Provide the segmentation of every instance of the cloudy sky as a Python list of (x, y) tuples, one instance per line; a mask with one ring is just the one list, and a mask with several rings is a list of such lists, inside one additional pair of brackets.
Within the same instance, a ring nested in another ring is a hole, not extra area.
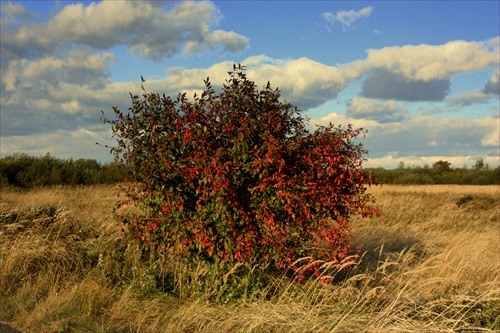
[(285, 100), (297, 106), (310, 118), (312, 124), (352, 124), (369, 130), (363, 143), (369, 151), (367, 166), (393, 168), (402, 160), (405, 164), (424, 165), (443, 159), (457, 167), (472, 166), (479, 157), (495, 168), (499, 164), (499, 90), (500, 72), (499, 1), (229, 1), (199, 2), (177, 1), (5, 1), (1, 0), (1, 154), (24, 153), (35, 155), (51, 154), (61, 158), (93, 158), (105, 163), (113, 160), (108, 150), (94, 143), (112, 144), (110, 128), (100, 122), (101, 110), (111, 117), (113, 105), (125, 110), (130, 106), (129, 92), (139, 93), (141, 74), (146, 80), (145, 89), (174, 96), (179, 92), (193, 93), (203, 88), (203, 79), (209, 76), (214, 86), (222, 85), (234, 63), (246, 64), (248, 77), (261, 87), (268, 81), (280, 89)]

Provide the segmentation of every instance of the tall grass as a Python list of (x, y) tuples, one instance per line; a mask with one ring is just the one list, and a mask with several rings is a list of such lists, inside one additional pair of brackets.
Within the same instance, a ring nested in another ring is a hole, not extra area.
[(165, 256), (147, 257), (134, 246), (124, 244), (112, 215), (113, 206), (118, 200), (116, 187), (97, 187), (40, 189), (27, 192), (0, 191), (0, 320), (24, 332), (488, 332), (500, 330), (500, 187), (416, 186), (387, 186), (371, 189), (386, 220), (361, 219), (351, 221), (357, 244), (363, 245), (362, 256), (355, 266), (332, 274), (333, 283), (323, 283), (313, 280), (299, 283), (284, 272), (272, 272), (262, 275), (234, 268), (232, 273), (223, 275), (216, 268), (190, 264)]

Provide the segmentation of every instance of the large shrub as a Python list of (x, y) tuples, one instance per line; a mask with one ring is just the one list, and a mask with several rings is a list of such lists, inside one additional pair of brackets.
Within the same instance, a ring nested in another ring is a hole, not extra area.
[(288, 267), (299, 258), (309, 256), (302, 264), (317, 259), (339, 262), (351, 254), (350, 245), (352, 236), (348, 224), (350, 216), (372, 214), (374, 210), (370, 206), (371, 197), (365, 193), (365, 185), (371, 183), (371, 177), (362, 167), (364, 151), (362, 145), (352, 141), (363, 131), (350, 126), (320, 126), (312, 133), (307, 129), (308, 120), (302, 117), (296, 107), (281, 101), (279, 91), (268, 85), (260, 92), (252, 81), (248, 80), (241, 66), (235, 66), (220, 93), (216, 93), (207, 78), (204, 92), (190, 101), (183, 93), (175, 99), (154, 93), (144, 93), (140, 96), (132, 96), (132, 106), (126, 114), (115, 107), (116, 118), (103, 120), (111, 125), (118, 144), (111, 149), (117, 160), (130, 169), (128, 200), (141, 207), (145, 214), (121, 220), (127, 238), (156, 251), (167, 251), (176, 255), (196, 260), (249, 264), (268, 263), (276, 267)]

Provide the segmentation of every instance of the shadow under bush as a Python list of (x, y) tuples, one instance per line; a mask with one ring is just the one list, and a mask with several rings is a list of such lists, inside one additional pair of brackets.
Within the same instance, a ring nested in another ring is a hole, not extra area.
[(411, 249), (417, 258), (424, 256), (424, 246), (421, 240), (401, 230), (395, 230), (382, 226), (368, 230), (366, 230), (361, 234), (357, 236), (355, 241), (354, 246), (361, 246), (362, 259), (358, 266), (358, 271), (371, 271), (375, 270), (379, 263), (396, 256), (403, 251)]

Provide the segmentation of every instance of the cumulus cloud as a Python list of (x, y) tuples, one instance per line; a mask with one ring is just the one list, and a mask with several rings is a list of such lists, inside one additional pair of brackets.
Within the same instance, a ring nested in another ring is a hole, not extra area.
[(201, 41), (195, 40), (190, 40), (187, 42), (183, 52), (186, 55), (194, 53), (201, 52), (206, 49), (219, 49), (223, 52), (229, 52), (234, 54), (244, 49), (248, 46), (248, 40), (246, 37), (242, 37), (234, 32), (228, 32), (220, 30), (215, 30), (206, 36), (206, 38), (200, 42)]
[[(127, 108), (128, 92), (133, 92), (140, 86), (134, 83), (115, 83), (110, 80), (109, 69), (116, 59), (115, 55), (106, 50), (115, 46), (125, 46), (141, 57), (156, 60), (169, 56), (175, 53), (190, 54), (207, 50), (236, 53), (248, 46), (248, 39), (234, 32), (213, 29), (221, 17), (213, 3), (188, 1), (171, 3), (152, 1), (105, 1), (85, 5), (80, 3), (66, 5), (47, 22), (36, 23), (28, 10), (20, 4), (2, 4), (1, 54), (1, 90), (0, 99), (2, 107), (0, 123), (3, 143), (5, 137), (17, 137), (23, 135), (40, 135), (60, 130), (71, 131), (98, 123), (100, 111), (120, 102), (125, 103), (121, 108)], [(173, 94), (191, 87), (175, 82), (170, 90)], [(196, 86), (202, 88), (202, 76), (198, 76), (199, 81)], [(162, 81), (172, 82), (172, 78), (168, 78)]]
[(170, 56), (178, 51), (182, 51), (186, 54), (203, 51), (207, 49), (219, 48), (223, 51), (235, 53), (248, 47), (248, 39), (236, 33), (219, 30), (212, 31), (211, 27), (221, 18), (212, 2), (193, 2), (189, 1), (176, 3), (172, 10), (167, 12), (158, 2), (142, 1), (118, 1), (106, 0), (98, 3), (92, 3), (86, 6), (80, 3), (67, 5), (48, 22), (18, 29), (2, 32), (2, 42), (6, 48), (18, 56), (28, 57), (50, 52), (73, 43), (91, 47), (95, 49), (105, 50), (117, 45), (126, 45), (135, 53), (145, 58), (157, 60)]
[[(273, 87), (280, 89), (284, 99), (303, 110), (318, 106), (335, 97), (351, 80), (340, 68), (325, 65), (308, 58), (290, 59), (292, 60), (274, 59), (262, 55), (245, 59), (241, 63), (247, 67), (246, 76), (253, 81), (261, 88), (269, 81)], [(228, 61), (211, 66), (207, 69), (190, 69), (180, 68), (170, 69), (166, 78), (149, 82), (151, 89), (159, 89), (167, 87), (174, 90), (180, 89), (184, 91), (186, 87), (192, 90), (204, 88), (202, 78), (209, 77), (214, 85), (222, 84), (227, 77), (227, 71), (232, 69), (233, 63)]]
[(1, 103), (2, 107), (0, 126), (2, 137), (2, 148), (6, 137), (13, 137), (25, 135), (39, 135), (60, 130), (70, 131), (95, 125), (100, 123), (100, 114), (101, 110), (108, 113), (112, 112), (111, 106), (118, 106), (125, 111), (130, 105), (129, 93), (140, 93), (140, 83), (129, 83), (109, 82), (98, 88), (92, 85), (84, 85), (60, 82), (56, 87), (47, 83), (36, 84), (24, 81), (18, 84), (15, 93), (3, 94)]
[(387, 101), (379, 101), (381, 100), (354, 97), (349, 104), (347, 108), (347, 115), (353, 118), (358, 119), (362, 118), (374, 120), (380, 123), (386, 123), (404, 120), (406, 111), (403, 107), (399, 106), (397, 102), (393, 100)]
[[(72, 50), (67, 56), (62, 58), (49, 55), (38, 60), (27, 61), (26, 59), (20, 59), (10, 60), (6, 69), (3, 71), (1, 79), (2, 87), (2, 95), (1, 100), (3, 108), (13, 106), (14, 110), (16, 104), (26, 104), (27, 102), (44, 98), (51, 97), (51, 91), (57, 91), (61, 85), (91, 86), (94, 89), (102, 88), (109, 81), (108, 66), (115, 61), (114, 55), (110, 53), (95, 54), (84, 50)], [(9, 109), (2, 108), (3, 114), (9, 113)]]
[(109, 162), (113, 159), (107, 148), (102, 145), (114, 145), (111, 136), (112, 134), (108, 126), (100, 125), (98, 126), (93, 126), (68, 130), (64, 129), (56, 130), (48, 133), (14, 136), (2, 138), (2, 155), (8, 155), (18, 153), (23, 153), (36, 156), (44, 155), (48, 153), (59, 158), (83, 158), (94, 159), (105, 162)]
[(97, 54), (82, 50), (73, 50), (65, 57), (60, 58), (49, 55), (38, 60), (28, 61), (24, 59), (10, 61), (7, 69), (1, 79), (2, 87), (0, 98), (2, 109), (0, 122), (2, 137), (48, 132), (63, 129), (69, 130), (87, 126), (99, 122), (100, 110), (115, 104), (117, 100), (128, 101), (127, 93), (133, 90), (131, 86), (118, 83), (113, 83), (109, 80), (108, 67), (114, 60), (114, 56), (110, 53)]
[(328, 23), (332, 25), (336, 22), (342, 23), (343, 30), (344, 32), (350, 29), (351, 25), (360, 19), (365, 18), (370, 16), (374, 9), (374, 8), (370, 6), (362, 9), (358, 11), (353, 10), (345, 11), (338, 11), (337, 13), (327, 12), (323, 13), (322, 16)]
[[(318, 106), (332, 99), (350, 83), (364, 77), (361, 94), (365, 97), (405, 101), (443, 101), (450, 92), (450, 78), (459, 73), (475, 71), (498, 65), (499, 60), (491, 41), (477, 42), (454, 41), (441, 45), (422, 45), (384, 48), (379, 50), (368, 50), (368, 58), (334, 66), (328, 66), (308, 58), (290, 59), (275, 59), (261, 55), (248, 58), (241, 63), (248, 65), (248, 76), (261, 86), (269, 80), (273, 86), (281, 88), (284, 98), (302, 108), (306, 109)], [(169, 74), (169, 82), (176, 87), (201, 87), (199, 78), (210, 75), (214, 82), (223, 82), (228, 68), (232, 68), (232, 62), (215, 64), (207, 69), (174, 69)]]
[(394, 73), (385, 69), (374, 69), (369, 72), (363, 83), (361, 94), (366, 97), (371, 98), (392, 99), (404, 101), (442, 101), (450, 93), (450, 81), (446, 79), (437, 79), (429, 81), (417, 80), (409, 79), (399, 74)]
[[(369, 166), (395, 167), (401, 161), (422, 165), (434, 160), (447, 160), (460, 167), (469, 160), (473, 161), (479, 156), (485, 156), (488, 160), (495, 161), (490, 165), (498, 165), (500, 161), (500, 155), (498, 139), (499, 123), (499, 117), (485, 117), (481, 119), (466, 119), (451, 117), (435, 117), (423, 115), (407, 115), (401, 122), (382, 123), (366, 118), (354, 118), (348, 113), (344, 114), (335, 112), (323, 117), (312, 119), (313, 124), (327, 124), (331, 122), (335, 124), (345, 124), (349, 123), (356, 127), (361, 127), (369, 130), (367, 137), (361, 141), (369, 152)], [(388, 155), (387, 151), (395, 153)]]
[(3, 3), (0, 9), (1, 21), (1, 25), (2, 29), (7, 29), (12, 26), (20, 23), (25, 20), (32, 18), (32, 13), (28, 10), (20, 3), (14, 3), (10, 2)]
[(497, 127), (497, 130), (484, 137), (481, 141), (482, 145), (485, 146), (499, 147), (500, 145), (500, 132)]
[(500, 53), (500, 35), (489, 40), (487, 43), (488, 46), (491, 51), (497, 53), (497, 54)]
[(499, 60), (493, 40), (482, 42), (452, 41), (442, 45), (409, 45), (367, 50), (368, 55), (366, 59), (356, 61), (345, 65), (345, 72), (352, 72), (352, 77), (360, 76), (366, 74), (362, 93), (364, 97), (416, 101), (441, 101), (449, 94), (450, 86), (450, 77), (457, 74), (475, 71), (498, 65)]
[(270, 81), (273, 87), (277, 87), (281, 90), (284, 98), (289, 102), (296, 105), (303, 110), (318, 106), (336, 97), (339, 92), (344, 89), (353, 78), (349, 77), (341, 68), (325, 65), (308, 58), (300, 58), (285, 61), (283, 60), (273, 63), (263, 64), (256, 67), (252, 67), (248, 69), (248, 75), (253, 79), (261, 86)]
[[(89, 50), (78, 49), (69, 52), (65, 57), (45, 56), (37, 60), (18, 59), (9, 61), (7, 68), (2, 74), (2, 135), (18, 135), (22, 133), (38, 133), (56, 128), (75, 128), (98, 122), (99, 112), (120, 101), (128, 102), (128, 92), (138, 93), (139, 84), (134, 82), (124, 83), (111, 82), (107, 72), (115, 57), (110, 52), (93, 53)], [(405, 57), (399, 58), (393, 49), (385, 49), (387, 61), (381, 62), (381, 53), (374, 59), (369, 55), (366, 59), (331, 67), (308, 58), (290, 59), (276, 59), (262, 55), (245, 59), (242, 64), (248, 66), (247, 75), (260, 89), (268, 82), (281, 90), (283, 98), (303, 110), (311, 109), (333, 99), (351, 83), (365, 76), (360, 97), (353, 99), (347, 110), (352, 118), (384, 123), (406, 120), (407, 113), (396, 101), (442, 100), (448, 92), (449, 80), (435, 78), (427, 81), (417, 74), (420, 68), (415, 66), (414, 71), (398, 70), (404, 68)], [(186, 92), (191, 95), (204, 89), (203, 78), (209, 77), (215, 86), (222, 84), (227, 77), (227, 71), (232, 68), (233, 62), (224, 61), (205, 68), (169, 68), (165, 77), (148, 80), (145, 85), (148, 91), (155, 91), (174, 96), (179, 92)], [(478, 58), (489, 58), (489, 52), (476, 55), (479, 63), (490, 64)], [(446, 71), (447, 76), (453, 75), (453, 71)], [(467, 64), (455, 65), (460, 68)], [(420, 52), (417, 46), (415, 52)]]
[(54, 86), (61, 82), (73, 84), (90, 84), (98, 81), (100, 78), (105, 77), (108, 70), (109, 64), (115, 61), (115, 56), (107, 52), (100, 54), (96, 54), (81, 50), (72, 50), (66, 58), (60, 58), (53, 56), (48, 56), (36, 61), (29, 62), (20, 74), (25, 78), (49, 83)]
[(451, 75), (479, 70), (493, 66), (498, 66), (500, 60), (494, 48), (491, 47), (492, 40), (484, 42), (472, 42), (457, 40), (459, 41), (451, 41), (442, 45), (429, 45), (425, 44), (388, 47), (380, 49), (369, 49), (367, 58), (364, 60), (357, 61), (352, 64), (353, 70), (366, 72), (370, 69), (383, 69), (411, 80), (428, 82), (438, 80), (448, 79)]
[(452, 105), (456, 107), (461, 107), (470, 105), (474, 104), (485, 103), (489, 100), (495, 96), (484, 92), (484, 90), (473, 90), (458, 95), (456, 96), (448, 97), (445, 101)]
[(446, 98), (446, 102), (457, 108), (474, 104), (485, 103), (492, 99), (497, 98), (500, 93), (500, 70), (497, 68), (494, 72), (491, 78), (485, 85), (483, 89), (479, 89), (468, 91), (458, 95)]
[(483, 90), (484, 93), (489, 94), (493, 94), (500, 95), (500, 69), (498, 68), (497, 68), (494, 73), (492, 77), (485, 86)]
[[(397, 106), (396, 101), (425, 101), (442, 100), (448, 93), (450, 76), (457, 72), (484, 68), (476, 64), (488, 67), (498, 59), (491, 60), (490, 47), (484, 43), (460, 42), (466, 54), (472, 54), (469, 49), (476, 50), (472, 64), (467, 57), (457, 54), (453, 59), (443, 56), (427, 60), (435, 67), (444, 66), (447, 70), (436, 70), (434, 76), (422, 75), (430, 70), (423, 70), (428, 64), (419, 60), (411, 61), (405, 47), (370, 50), (366, 59), (331, 67), (308, 58), (290, 59), (275, 59), (262, 55), (248, 58), (241, 63), (248, 66), (247, 75), (261, 88), (269, 81), (281, 90), (284, 99), (304, 110), (319, 106), (335, 97), (351, 83), (365, 77), (360, 94), (366, 98), (353, 99), (348, 111), (353, 118), (364, 118), (383, 123), (401, 121), (407, 114)], [(2, 74), (1, 115), (3, 124), (2, 135), (16, 135), (20, 133), (39, 132), (53, 128), (65, 128), (83, 126), (83, 122), (96, 123), (99, 111), (111, 105), (115, 105), (117, 100), (128, 101), (127, 93), (135, 90), (140, 86), (136, 83), (111, 83), (107, 72), (115, 57), (109, 52), (93, 53), (89, 50), (78, 49), (68, 52), (63, 58), (48, 54), (35, 60), (21, 59), (10, 60)], [(227, 77), (227, 71), (232, 68), (233, 62), (225, 61), (213, 65), (208, 68), (170, 68), (166, 76), (146, 82), (146, 88), (150, 91), (156, 91), (172, 95), (184, 90), (190, 94), (204, 89), (203, 78), (210, 77), (214, 85), (221, 84)], [(418, 55), (423, 53), (429, 46), (411, 46), (412, 52)], [(448, 51), (450, 43), (432, 48)], [(29, 116), (38, 126), (30, 126)], [(63, 123), (75, 119), (79, 120), (70, 124)], [(373, 108), (369, 113), (368, 105)]]

